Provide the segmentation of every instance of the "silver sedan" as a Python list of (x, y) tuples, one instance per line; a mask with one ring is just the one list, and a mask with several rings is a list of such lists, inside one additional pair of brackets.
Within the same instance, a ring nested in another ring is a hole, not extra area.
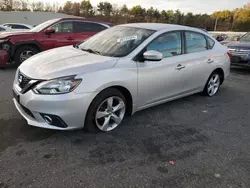
[(205, 95), (212, 97), (218, 92), (220, 86), (230, 73), (230, 59), (226, 48), (220, 44), (208, 34), (199, 29), (176, 25), (149, 23), (137, 23), (112, 27), (97, 34), (80, 44), (55, 49), (43, 52), (32, 57), (25, 61), (17, 70), (13, 86), (14, 103), (21, 115), (27, 120), (28, 124), (38, 127), (61, 130), (67, 130), (83, 128), (91, 132), (102, 131), (111, 131), (121, 124), (125, 116), (132, 115), (137, 111), (189, 95), (201, 92)]

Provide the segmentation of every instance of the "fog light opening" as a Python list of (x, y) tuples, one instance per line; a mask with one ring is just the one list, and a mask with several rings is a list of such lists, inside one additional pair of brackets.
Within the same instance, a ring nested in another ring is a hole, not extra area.
[(51, 125), (53, 122), (52, 118), (47, 115), (43, 115), (45, 116), (43, 117), (46, 122)]

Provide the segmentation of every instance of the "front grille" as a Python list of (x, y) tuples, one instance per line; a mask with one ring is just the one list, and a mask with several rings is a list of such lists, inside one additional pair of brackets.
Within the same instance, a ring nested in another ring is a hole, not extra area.
[(21, 89), (22, 87), (22, 89), (32, 80), (26, 76), (19, 71), (18, 76), (18, 82)]
[(34, 115), (33, 114), (30, 110), (19, 103), (19, 104), (25, 112), (27, 114), (33, 118), (35, 119)]

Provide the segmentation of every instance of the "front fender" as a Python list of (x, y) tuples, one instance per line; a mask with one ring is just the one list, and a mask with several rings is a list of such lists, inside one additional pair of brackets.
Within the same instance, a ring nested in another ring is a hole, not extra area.
[(95, 72), (89, 73), (82, 75), (80, 75), (76, 76), (82, 78), (82, 82), (74, 91), (74, 92), (79, 93), (89, 93), (96, 92), (98, 93), (107, 88), (116, 86), (120, 86), (125, 88), (130, 92), (134, 102), (137, 96), (137, 70), (136, 66), (133, 68), (125, 68), (127, 69), (116, 68), (108, 69)]

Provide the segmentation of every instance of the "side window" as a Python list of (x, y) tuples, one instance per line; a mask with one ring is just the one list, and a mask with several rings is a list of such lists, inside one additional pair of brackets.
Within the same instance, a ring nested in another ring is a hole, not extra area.
[(213, 40), (209, 37), (206, 36), (207, 41), (208, 45), (208, 49), (212, 49), (215, 43), (214, 40)]
[(100, 24), (94, 23), (93, 24), (94, 31), (99, 32), (106, 29), (108, 28)]
[(160, 36), (155, 39), (147, 46), (147, 50), (154, 50), (158, 51), (162, 53), (164, 58), (173, 56), (180, 55), (182, 52), (181, 36), (181, 32), (170, 32), (172, 33), (167, 33)]
[(0, 31), (5, 31), (5, 29), (0, 27)]
[(3, 25), (10, 28), (12, 28), (12, 25), (8, 24)]
[(50, 27), (53, 28), (54, 28), (56, 33), (64, 33), (73, 32), (73, 22), (61, 22), (57, 24), (56, 24)]
[(14, 24), (12, 25), (12, 29), (28, 29), (26, 26)]
[(187, 53), (191, 53), (203, 51), (207, 50), (207, 45), (206, 41), (205, 36), (199, 33), (193, 32), (185, 32), (186, 42), (186, 51)]
[(75, 26), (76, 32), (98, 32), (103, 30), (107, 28), (106, 27), (102, 25), (96, 23), (86, 22), (82, 22), (78, 21), (80, 22), (75, 22)]
[(75, 22), (75, 30), (77, 31), (74, 31), (79, 33), (80, 32), (90, 32), (91, 30), (91, 25), (85, 22)]

